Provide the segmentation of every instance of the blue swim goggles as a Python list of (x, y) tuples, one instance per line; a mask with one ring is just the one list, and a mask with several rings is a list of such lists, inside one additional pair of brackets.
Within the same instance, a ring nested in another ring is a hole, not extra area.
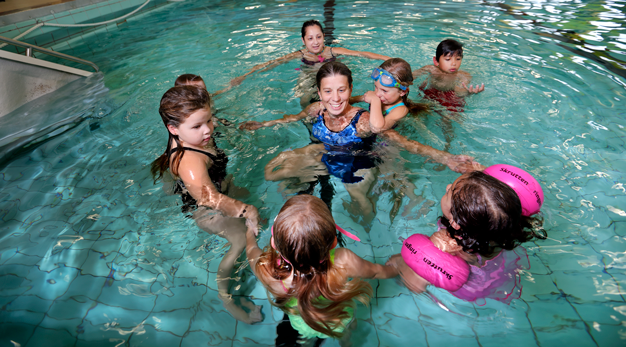
[(395, 78), (388, 72), (383, 69), (379, 68), (375, 68), (372, 72), (371, 77), (374, 81), (380, 80), (380, 84), (386, 87), (396, 87), (404, 91), (408, 88), (397, 82)]

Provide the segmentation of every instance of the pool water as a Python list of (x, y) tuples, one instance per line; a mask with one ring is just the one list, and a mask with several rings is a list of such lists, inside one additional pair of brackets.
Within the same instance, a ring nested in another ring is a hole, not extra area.
[[(246, 298), (263, 307), (264, 321), (253, 326), (238, 322), (227, 313), (217, 295), (215, 276), (226, 241), (204, 232), (180, 212), (180, 197), (164, 193), (161, 183), (153, 184), (148, 164), (164, 151), (167, 136), (157, 111), (160, 98), (182, 72), (203, 75), (210, 91), (218, 90), (256, 64), (300, 49), (300, 24), (313, 17), (331, 27), (338, 46), (405, 58), (415, 69), (431, 63), (436, 46), (444, 38), (455, 38), (466, 44), (462, 69), (470, 72), (486, 91), (470, 98), (461, 117), (455, 118), (450, 153), (471, 155), (485, 165), (504, 163), (518, 166), (534, 174), (544, 187), (545, 203), (542, 210), (549, 239), (524, 244), (531, 268), (521, 271), (522, 295), (508, 305), (489, 299), (482, 306), (457, 299), (445, 291), (432, 288), (430, 295), (414, 295), (393, 280), (371, 281), (376, 293), (369, 308), (358, 307), (358, 326), (351, 339), (355, 346), (439, 345), (492, 346), (512, 343), (521, 346), (564, 344), (579, 346), (618, 346), (626, 341), (626, 177), (625, 140), (626, 112), (626, 41), (623, 1), (566, 2), (562, 1), (426, 1), (398, 3), (394, 1), (264, 1), (188, 1), (172, 3), (132, 20), (115, 31), (101, 31), (83, 40), (70, 41), (66, 53), (96, 62), (104, 74), (83, 82), (91, 92), (87, 97), (70, 87), (55, 94), (57, 102), (85, 120), (70, 122), (54, 134), (32, 140), (2, 159), (0, 187), (0, 346), (234, 346), (273, 345), (282, 313), (270, 307), (263, 288), (239, 259), (233, 287), (237, 300)], [(336, 190), (332, 208), (338, 224), (362, 237), (363, 243), (348, 242), (347, 247), (368, 260), (380, 263), (401, 250), (399, 238), (418, 232), (431, 235), (440, 212), (439, 200), (457, 174), (415, 155), (402, 152), (393, 159), (396, 175), (383, 175), (373, 188), (377, 214), (371, 225), (362, 226), (344, 210), (351, 200), (339, 180), (332, 180)], [(309, 144), (308, 133), (303, 124), (295, 123), (251, 132), (220, 126), (218, 144), (229, 154), (229, 171), (251, 194), (243, 200), (259, 207), (263, 218), (273, 219), (288, 195), (280, 184), (263, 180), (263, 166), (279, 152)], [(248, 77), (241, 85), (216, 98), (217, 115), (236, 123), (248, 120), (266, 120), (301, 111), (299, 97), (294, 93), (300, 62), (293, 61)], [(443, 150), (446, 143), (438, 111), (420, 119), (406, 119), (398, 130), (405, 136)], [(373, 88), (368, 73), (381, 62), (347, 56), (341, 60), (353, 70), (355, 95)], [(419, 201), (408, 213), (403, 213), (410, 200), (393, 192), (412, 183)], [(29, 117), (51, 118), (62, 110), (29, 107)], [(399, 213), (393, 217), (394, 200), (403, 198)], [(259, 244), (268, 244), (268, 232), (264, 229)], [(419, 100), (418, 88), (412, 88), (411, 99)], [(4, 117), (15, 120), (23, 115), (14, 113)], [(326, 346), (339, 345), (331, 339)]]

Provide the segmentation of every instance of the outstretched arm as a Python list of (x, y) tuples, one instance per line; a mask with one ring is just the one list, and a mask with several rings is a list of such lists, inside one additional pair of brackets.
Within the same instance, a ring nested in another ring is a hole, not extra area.
[(251, 74), (258, 71), (265, 69), (269, 69), (298, 57), (299, 50), (295, 52), (291, 53), (275, 59), (262, 63), (256, 65), (248, 72), (231, 80), (229, 86), (213, 94), (216, 95), (228, 90), (234, 86), (241, 84), (246, 77)]
[(352, 278), (375, 279), (386, 279), (395, 277), (399, 274), (397, 268), (390, 266), (373, 263), (363, 259), (350, 250), (345, 248), (340, 248), (336, 250), (335, 259), (336, 264), (346, 269), (346, 275)]
[(305, 118), (312, 114), (316, 114), (321, 108), (321, 103), (313, 103), (305, 108), (304, 110), (299, 113), (294, 115), (290, 114), (285, 114), (282, 118), (274, 120), (262, 122), (250, 121), (242, 123), (239, 127), (242, 130), (256, 130), (263, 127), (268, 127), (273, 126), (277, 124), (294, 122)]
[(463, 173), (479, 170), (484, 170), (484, 166), (474, 161), (472, 157), (465, 155), (453, 155), (447, 152), (438, 150), (434, 148), (406, 138), (394, 130), (388, 130), (382, 133), (385, 138), (412, 153), (431, 158), (434, 161), (447, 165), (452, 170), (456, 172)]
[(413, 271), (404, 261), (400, 254), (396, 254), (391, 257), (386, 263), (387, 266), (391, 266), (397, 269), (401, 277), (403, 282), (408, 289), (416, 293), (421, 293), (426, 291), (426, 288), (430, 283), (422, 277)]
[(372, 59), (379, 60), (386, 60), (390, 59), (390, 57), (374, 53), (363, 51), (358, 51), (350, 50), (345, 48), (337, 47), (332, 47), (333, 52), (339, 55), (343, 55), (356, 56)]

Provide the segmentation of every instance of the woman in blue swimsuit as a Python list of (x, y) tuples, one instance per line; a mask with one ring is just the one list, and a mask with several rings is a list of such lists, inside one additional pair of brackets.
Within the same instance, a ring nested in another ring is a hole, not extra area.
[[(366, 220), (370, 220), (374, 214), (373, 206), (367, 195), (377, 176), (370, 170), (378, 164), (377, 156), (371, 151), (376, 136), (371, 132), (369, 111), (349, 105), (352, 89), (352, 75), (347, 66), (339, 62), (329, 62), (322, 66), (315, 77), (320, 101), (312, 104), (297, 115), (285, 115), (280, 119), (263, 122), (251, 121), (241, 124), (240, 129), (253, 130), (278, 124), (304, 120), (313, 123), (312, 134), (322, 144), (312, 144), (302, 149), (291, 151), (293, 155), (283, 153), (266, 165), (266, 180), (281, 180), (287, 178), (312, 176), (309, 170), (311, 158), (319, 158), (330, 174), (341, 179), (356, 206)], [(464, 172), (473, 169), (474, 162), (471, 157), (453, 155), (405, 138), (393, 130), (388, 130), (381, 135), (413, 153), (431, 157), (434, 160), (447, 165), (456, 172)], [(307, 164), (300, 164), (305, 159)], [(317, 171), (320, 167), (314, 167)]]
[(374, 53), (362, 51), (356, 51), (339, 47), (330, 47), (325, 45), (322, 25), (316, 20), (309, 20), (304, 23), (301, 30), (302, 40), (305, 48), (272, 60), (255, 65), (250, 71), (243, 75), (233, 79), (230, 84), (232, 86), (238, 85), (249, 75), (257, 71), (273, 67), (291, 60), (299, 58), (303, 64), (299, 69), (304, 72), (298, 82), (296, 93), (301, 99), (301, 105), (304, 107), (311, 103), (311, 99), (316, 97), (315, 88), (313, 81), (313, 77), (321, 65), (325, 63), (335, 61), (338, 55), (358, 56), (373, 59), (386, 60), (390, 57)]

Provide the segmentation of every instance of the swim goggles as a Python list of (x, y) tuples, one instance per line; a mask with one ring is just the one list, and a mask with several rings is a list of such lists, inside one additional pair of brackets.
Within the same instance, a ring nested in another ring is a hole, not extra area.
[(371, 78), (375, 81), (379, 80), (381, 85), (388, 87), (395, 87), (404, 91), (408, 88), (397, 82), (395, 78), (388, 72), (380, 68), (376, 68), (372, 71)]

